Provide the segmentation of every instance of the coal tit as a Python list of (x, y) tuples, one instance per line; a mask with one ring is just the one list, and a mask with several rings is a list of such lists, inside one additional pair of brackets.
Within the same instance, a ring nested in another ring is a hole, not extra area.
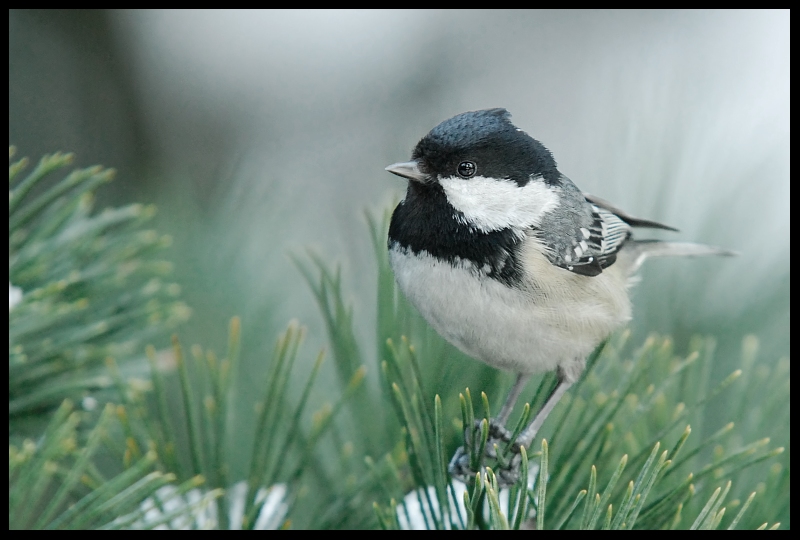
[[(511, 123), (505, 108), (462, 113), (439, 124), (417, 143), (410, 162), (391, 164), (386, 170), (409, 180), (406, 195), (393, 212), (388, 235), (389, 260), (400, 289), (435, 330), (464, 353), (495, 367), (515, 372), (518, 376), (499, 415), (492, 421), (491, 438), (509, 438), (504, 427), (519, 395), (532, 374), (557, 370), (558, 385), (514, 443), (528, 447), (554, 406), (584, 370), (586, 357), (613, 332), (632, 318), (628, 291), (633, 275), (647, 256), (731, 255), (730, 251), (698, 244), (634, 240), (632, 230), (637, 227), (676, 230), (666, 225), (628, 215), (603, 199), (584, 193), (559, 171), (550, 150)], [(450, 463), (450, 473), (462, 477), (469, 475), (467, 454), (462, 447)], [(513, 472), (504, 478), (514, 481)]]

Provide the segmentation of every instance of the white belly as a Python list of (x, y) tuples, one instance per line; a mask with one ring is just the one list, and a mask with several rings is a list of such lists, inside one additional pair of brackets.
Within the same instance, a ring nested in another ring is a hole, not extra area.
[(473, 265), (467, 262), (455, 266), (438, 260), (424, 252), (416, 254), (398, 247), (389, 250), (389, 260), (400, 288), (409, 300), (440, 335), (467, 354), (495, 367), (523, 373), (544, 372), (581, 361), (606, 337), (630, 318), (630, 306), (627, 293), (627, 277), (623, 269), (613, 265), (597, 277), (586, 277), (552, 266), (542, 254), (539, 242), (526, 241), (523, 254), (527, 271), (525, 291), (509, 287), (484, 275)]

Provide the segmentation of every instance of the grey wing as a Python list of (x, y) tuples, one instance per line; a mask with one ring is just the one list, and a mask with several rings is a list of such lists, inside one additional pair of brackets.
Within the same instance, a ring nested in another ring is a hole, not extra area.
[(616, 260), (618, 252), (631, 236), (631, 227), (614, 213), (592, 204), (592, 223), (587, 227), (580, 227), (568, 252), (564, 254), (562, 266), (568, 270), (575, 273), (588, 276), (595, 276), (600, 274), (602, 270), (612, 265)]
[(562, 196), (559, 211), (546, 214), (536, 232), (540, 240), (546, 247), (547, 256), (552, 264), (577, 274), (593, 277), (601, 274), (603, 270), (616, 262), (618, 253), (630, 238), (634, 227), (660, 228), (675, 231), (672, 227), (652, 221), (633, 217), (601, 198), (581, 192), (568, 178), (562, 176)]
[(617, 253), (631, 236), (632, 227), (614, 213), (589, 202), (581, 197), (572, 204), (564, 203), (561, 207), (561, 212), (548, 214), (536, 231), (536, 235), (546, 247), (546, 254), (551, 264), (577, 274), (588, 276), (596, 276), (616, 261)]

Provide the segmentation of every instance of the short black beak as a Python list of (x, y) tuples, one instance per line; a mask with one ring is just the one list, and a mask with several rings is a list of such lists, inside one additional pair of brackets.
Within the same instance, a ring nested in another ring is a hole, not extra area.
[(429, 177), (420, 170), (418, 161), (395, 163), (385, 168), (385, 170), (399, 176), (422, 183), (425, 183), (429, 181)]

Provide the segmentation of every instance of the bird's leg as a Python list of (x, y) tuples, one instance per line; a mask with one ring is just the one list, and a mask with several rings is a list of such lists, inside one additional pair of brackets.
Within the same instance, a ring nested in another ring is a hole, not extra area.
[(533, 441), (539, 430), (555, 406), (560, 400), (566, 391), (572, 386), (573, 382), (566, 379), (559, 369), (559, 379), (556, 386), (542, 407), (537, 413), (532, 422), (523, 431), (517, 438), (516, 443), (517, 446), (522, 445), (528, 448)]
[(514, 442), (512, 446), (513, 455), (510, 461), (510, 466), (503, 470), (499, 470), (497, 475), (498, 483), (502, 485), (513, 485), (518, 479), (521, 459), (519, 455), (521, 447), (529, 448), (539, 430), (551, 412), (567, 390), (571, 387), (574, 382), (566, 377), (560, 368), (558, 374), (558, 383), (532, 421), (520, 434)]
[[(559, 367), (558, 374), (558, 383), (528, 426), (522, 431), (511, 446), (512, 454), (506, 466), (498, 467), (497, 474), (498, 483), (503, 486), (514, 485), (518, 481), (521, 459), (519, 447), (529, 448), (543, 424), (556, 405), (574, 382), (574, 378), (569, 376)], [(484, 453), (487, 457), (496, 458), (495, 443), (499, 448), (501, 442), (506, 443), (510, 442), (511, 433), (504, 427), (522, 390), (529, 379), (529, 375), (519, 374), (498, 416), (494, 419), (490, 420), (488, 437)], [(451, 476), (465, 481), (477, 471), (473, 471), (470, 466), (470, 453), (469, 448), (462, 446), (457, 449), (448, 467)], [(476, 426), (479, 430), (480, 421), (476, 421)], [(466, 441), (470, 444), (475, 444), (475, 441)]]
[[(511, 433), (504, 427), (521, 392), (530, 378), (530, 375), (519, 373), (497, 417), (489, 420), (489, 433), (484, 453), (491, 458), (496, 458), (495, 444), (510, 442)], [(465, 479), (477, 472), (470, 469), (470, 451), (468, 447), (462, 446), (457, 449), (449, 464), (448, 469), (451, 476), (466, 481)], [(469, 428), (465, 425), (465, 441), (469, 445), (474, 445), (475, 441), (467, 441)], [(476, 420), (475, 424), (476, 432), (480, 433), (480, 425), (483, 420)]]
[(502, 426), (505, 426), (508, 419), (521, 392), (527, 383), (530, 377), (528, 374), (520, 373), (511, 389), (502, 408), (495, 421)]
[(489, 438), (487, 441), (486, 452), (489, 457), (495, 458), (496, 454), (494, 448), (496, 442), (501, 442), (506, 443), (510, 442), (511, 433), (505, 427), (518, 398), (530, 378), (529, 374), (520, 373), (508, 394), (499, 414), (494, 418), (489, 420)]

